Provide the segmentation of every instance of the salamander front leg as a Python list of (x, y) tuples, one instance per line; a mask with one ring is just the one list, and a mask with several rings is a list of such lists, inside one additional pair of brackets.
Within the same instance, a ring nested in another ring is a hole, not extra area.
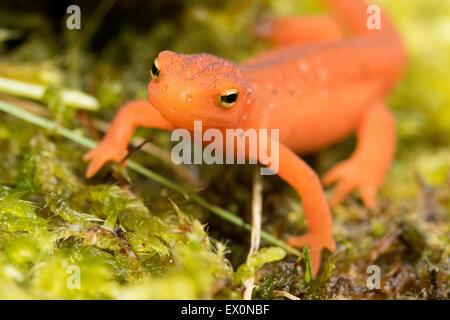
[(148, 101), (144, 100), (136, 100), (128, 103), (122, 107), (115, 117), (106, 135), (96, 148), (84, 155), (83, 161), (91, 161), (86, 171), (86, 177), (90, 178), (108, 161), (119, 161), (123, 160), (127, 152), (127, 147), (133, 133), (136, 128), (141, 126), (166, 130), (170, 130), (175, 129), (173, 125), (161, 116), (159, 112), (152, 107)]
[[(329, 208), (319, 179), (317, 175), (308, 165), (286, 146), (279, 144), (279, 164), (278, 175), (293, 187), (301, 197), (304, 210), (308, 224), (309, 232), (303, 236), (295, 237), (291, 237), (286, 241), (290, 245), (300, 247), (308, 245), (311, 252), (312, 273), (315, 277), (319, 269), (320, 265), (321, 252), (323, 248), (327, 248), (331, 251), (335, 251), (335, 243), (332, 234), (332, 221)], [(272, 140), (271, 143), (278, 143)]]

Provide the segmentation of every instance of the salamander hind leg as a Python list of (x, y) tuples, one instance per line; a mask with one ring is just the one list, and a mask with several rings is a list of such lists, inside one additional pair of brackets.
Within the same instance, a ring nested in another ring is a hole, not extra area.
[(367, 208), (372, 209), (376, 206), (376, 197), (377, 189), (381, 186), (393, 159), (396, 141), (394, 116), (388, 108), (382, 103), (378, 103), (370, 108), (360, 125), (357, 132), (358, 140), (357, 146), (355, 151), (349, 159), (340, 163), (329, 171), (322, 179), (325, 186), (329, 186), (337, 181), (337, 185), (333, 191), (330, 201), (330, 206), (334, 206), (338, 204), (342, 201), (355, 190), (359, 190), (361, 196), (364, 204)]

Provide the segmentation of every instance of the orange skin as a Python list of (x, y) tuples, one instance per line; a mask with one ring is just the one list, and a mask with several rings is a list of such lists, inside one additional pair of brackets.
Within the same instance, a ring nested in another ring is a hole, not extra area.
[[(207, 54), (181, 55), (166, 50), (158, 55), (160, 75), (148, 84), (148, 101), (133, 101), (124, 106), (116, 116), (106, 136), (96, 148), (84, 156), (84, 160), (91, 160), (85, 175), (90, 178), (108, 161), (119, 161), (123, 159), (133, 131), (139, 126), (170, 130), (180, 127), (193, 130), (193, 120), (202, 120), (203, 131), (209, 128), (279, 129), (279, 141), (269, 140), (279, 144), (279, 170), (277, 174), (295, 189), (301, 197), (309, 229), (308, 233), (302, 236), (289, 238), (286, 243), (299, 247), (306, 245), (310, 247), (313, 275), (317, 274), (320, 265), (321, 249), (335, 250), (330, 212), (319, 177), (296, 153), (307, 154), (328, 146), (355, 132), (358, 138), (356, 150), (349, 159), (339, 164), (322, 178), (325, 186), (338, 182), (329, 201), (331, 206), (338, 204), (352, 192), (358, 189), (366, 207), (374, 208), (376, 204), (376, 191), (382, 183), (392, 161), (395, 149), (395, 121), (393, 115), (382, 101), (401, 76), (405, 63), (405, 54), (401, 41), (385, 13), (381, 12), (381, 29), (368, 30), (366, 4), (359, 0), (324, 0), (338, 15), (341, 22), (348, 26), (353, 36), (347, 39), (335, 39), (343, 32), (333, 18), (306, 18), (302, 25), (302, 18), (290, 18), (285, 22), (275, 23), (267, 35), (278, 48), (239, 64)], [(235, 105), (228, 109), (218, 108), (217, 97), (227, 89), (238, 89), (239, 93)], [(317, 38), (313, 44), (311, 34)], [(294, 45), (289, 47), (286, 38)], [(334, 25), (337, 30), (329, 30)]]

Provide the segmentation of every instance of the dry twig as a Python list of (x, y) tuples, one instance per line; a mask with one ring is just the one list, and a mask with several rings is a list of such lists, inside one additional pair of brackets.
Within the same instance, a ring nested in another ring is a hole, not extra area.
[[(256, 254), (259, 248), (260, 242), (261, 225), (262, 203), (262, 187), (263, 185), (261, 176), (258, 168), (256, 168), (254, 172), (253, 179), (252, 209), (252, 221), (251, 240), (251, 244), (248, 256), (249, 257), (254, 254)], [(254, 286), (255, 277), (253, 277), (244, 282), (244, 291), (243, 300), (251, 300)]]

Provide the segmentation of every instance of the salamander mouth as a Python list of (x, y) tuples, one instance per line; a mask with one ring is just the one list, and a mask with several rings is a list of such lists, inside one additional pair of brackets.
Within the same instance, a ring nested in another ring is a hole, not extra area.
[(192, 127), (194, 121), (201, 121), (209, 127), (219, 128), (224, 126), (223, 120), (218, 118), (212, 118), (210, 114), (206, 115), (199, 113), (190, 113), (185, 111), (181, 111), (167, 105), (149, 95), (148, 99), (151, 105), (160, 112), (162, 116), (168, 120), (176, 125), (184, 126), (180, 124), (192, 123)]

